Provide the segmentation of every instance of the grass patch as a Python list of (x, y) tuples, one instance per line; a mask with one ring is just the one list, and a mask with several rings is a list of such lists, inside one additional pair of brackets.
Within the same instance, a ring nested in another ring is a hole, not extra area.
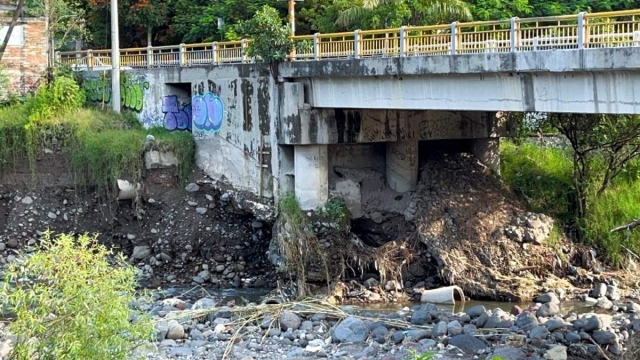
[[(27, 161), (34, 176), (37, 171), (37, 155), (45, 149), (62, 150), (69, 156), (73, 169), (79, 182), (96, 185), (102, 193), (114, 191), (117, 178), (128, 178), (135, 181), (140, 180), (143, 164), (143, 157), (147, 134), (153, 135), (155, 140), (147, 145), (146, 149), (173, 152), (179, 160), (179, 167), (176, 174), (184, 183), (188, 178), (195, 160), (195, 143), (190, 133), (182, 132), (169, 132), (163, 128), (144, 129), (135, 118), (129, 114), (122, 115), (111, 112), (79, 107), (83, 102), (83, 96), (78, 96), (73, 107), (61, 99), (74, 99), (74, 92), (80, 92), (79, 88), (67, 79), (58, 84), (54, 83), (49, 89), (43, 88), (33, 97), (21, 104), (0, 108), (0, 172), (9, 171), (21, 162)], [(70, 86), (73, 91), (67, 90)]]
[[(573, 190), (571, 149), (543, 147), (528, 142), (518, 145), (506, 141), (501, 144), (501, 168), (503, 181), (527, 202), (530, 210), (547, 214), (556, 218), (561, 226), (569, 223), (573, 216), (569, 197)], [(588, 213), (583, 226), (587, 241), (597, 247), (607, 261), (616, 266), (620, 266), (624, 264), (628, 249), (640, 255), (640, 231), (622, 232), (611, 234), (610, 230), (640, 217), (640, 160), (629, 164), (624, 171), (605, 192), (598, 196), (592, 190), (587, 198)], [(556, 244), (561, 235), (558, 233), (551, 236), (550, 242)], [(599, 166), (598, 161), (594, 161), (595, 166)]]

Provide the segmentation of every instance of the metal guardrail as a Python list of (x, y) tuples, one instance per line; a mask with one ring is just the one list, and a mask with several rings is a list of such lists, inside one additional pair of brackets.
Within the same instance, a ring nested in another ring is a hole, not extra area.
[[(497, 53), (567, 49), (583, 49), (640, 46), (640, 9), (589, 14), (584, 12), (574, 15), (522, 19), (512, 18), (508, 20), (445, 24), (441, 25), (374, 30), (300, 36), (293, 36), (294, 40), (309, 42), (311, 46), (288, 55), (290, 61), (300, 61), (343, 58), (424, 56), (468, 54), (492, 52)], [(249, 40), (221, 42), (124, 49), (120, 51), (121, 65), (133, 68), (156, 67), (184, 67), (208, 64), (247, 63), (255, 61), (245, 55)], [(91, 70), (95, 66), (111, 66), (111, 50), (87, 50), (57, 53), (58, 62)]]

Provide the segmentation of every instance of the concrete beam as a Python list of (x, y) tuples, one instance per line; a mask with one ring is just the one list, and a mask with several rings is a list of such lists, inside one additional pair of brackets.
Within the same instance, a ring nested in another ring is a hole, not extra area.
[(308, 78), (327, 77), (331, 78), (342, 77), (348, 78), (359, 77), (405, 76), (428, 75), (451, 75), (501, 73), (505, 74), (518, 73), (538, 73), (547, 72), (558, 73), (614, 71), (640, 71), (640, 47), (628, 47), (626, 48), (614, 48), (575, 50), (559, 50), (528, 52), (467, 54), (450, 56), (413, 56), (393, 58), (332, 59), (319, 61), (289, 62), (280, 64), (279, 73), (283, 78)]
[(417, 183), (419, 166), (418, 159), (418, 140), (405, 140), (407, 141), (390, 142), (386, 143), (386, 177), (387, 183), (391, 189), (401, 193), (414, 190)]
[(327, 145), (308, 145), (306, 146), (295, 146), (294, 153), (295, 151), (295, 196), (302, 210), (311, 210), (323, 205), (328, 201), (329, 187), (329, 179), (328, 158)]

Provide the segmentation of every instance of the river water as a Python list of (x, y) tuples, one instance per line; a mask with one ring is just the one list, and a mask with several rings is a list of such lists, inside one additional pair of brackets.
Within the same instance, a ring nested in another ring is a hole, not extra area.
[[(238, 289), (224, 289), (195, 287), (191, 288), (187, 287), (170, 287), (155, 291), (158, 297), (163, 298), (176, 297), (193, 302), (202, 297), (210, 297), (214, 299), (222, 305), (232, 302), (239, 307), (250, 303), (259, 303), (270, 293), (272, 289), (262, 288)], [(464, 312), (473, 306), (480, 305), (492, 310), (498, 308), (508, 312), (516, 305), (525, 310), (532, 303), (499, 302), (495, 301), (473, 301), (459, 302), (454, 305), (437, 304), (438, 309), (452, 313), (457, 313)], [(395, 312), (405, 308), (409, 308), (421, 304), (417, 302), (400, 302), (396, 303), (381, 303), (367, 304), (349, 303), (344, 305), (359, 310), (378, 312)], [(577, 313), (596, 312), (602, 309), (596, 309), (584, 302), (572, 300), (570, 301), (565, 301), (560, 304), (560, 314), (565, 314), (573, 312)]]

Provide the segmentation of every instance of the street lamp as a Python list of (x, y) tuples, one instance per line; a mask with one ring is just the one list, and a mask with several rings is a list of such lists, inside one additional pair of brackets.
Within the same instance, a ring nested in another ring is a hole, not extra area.
[(298, 2), (302, 2), (305, 0), (288, 0), (288, 23), (289, 21), (291, 31), (291, 35), (294, 36), (295, 34), (295, 3)]

